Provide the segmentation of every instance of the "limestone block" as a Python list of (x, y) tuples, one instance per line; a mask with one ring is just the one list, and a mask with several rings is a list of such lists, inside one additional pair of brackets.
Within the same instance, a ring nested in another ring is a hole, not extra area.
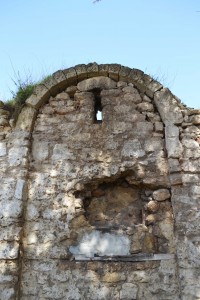
[(120, 300), (133, 300), (137, 299), (138, 288), (137, 285), (136, 285), (132, 283), (125, 283), (122, 285), (122, 289), (121, 289), (119, 294), (120, 298)]
[(183, 149), (182, 145), (179, 140), (175, 137), (171, 137), (173, 138), (166, 138), (166, 147), (168, 155), (168, 158), (178, 158), (182, 157)]
[(119, 88), (123, 88), (127, 86), (128, 85), (127, 82), (123, 81), (118, 81), (117, 84), (118, 89)]
[(124, 101), (122, 102), (132, 103), (132, 105), (135, 104), (137, 104), (141, 102), (142, 100), (141, 96), (140, 95), (136, 89), (134, 89), (134, 91), (130, 93), (125, 93), (124, 97), (123, 95), (123, 99)]
[(95, 63), (88, 63), (90, 64), (86, 65), (88, 78), (95, 77), (93, 76), (97, 76), (99, 75), (99, 71), (98, 64), (94, 62)]
[(150, 200), (152, 201), (149, 201), (147, 205), (146, 206), (146, 207), (149, 211), (154, 213), (158, 211), (159, 207), (159, 203), (156, 201)]
[(27, 105), (36, 109), (38, 109), (44, 104), (48, 101), (49, 97), (51, 96), (49, 91), (46, 87), (45, 85), (41, 84), (36, 86), (33, 93), (26, 101), (26, 103)]
[(110, 78), (116, 81), (120, 80), (119, 79), (119, 72), (121, 68), (121, 65), (117, 64), (109, 64), (109, 69), (108, 73)]
[(99, 75), (102, 76), (108, 76), (109, 66), (109, 64), (99, 64)]
[(8, 159), (10, 166), (18, 166), (23, 163), (24, 158), (26, 158), (28, 154), (28, 148), (26, 147), (14, 147), (10, 149), (8, 153)]
[(30, 132), (15, 129), (10, 133), (8, 141), (8, 145), (9, 149), (11, 147), (28, 146), (29, 146), (30, 136)]
[(152, 134), (153, 130), (153, 124), (150, 122), (145, 121), (143, 122), (138, 121), (135, 125), (135, 127), (133, 131), (133, 134), (137, 136), (141, 137), (145, 139), (146, 138), (150, 138)]
[(77, 86), (78, 90), (85, 92), (86, 91), (90, 91), (97, 88), (106, 90), (108, 89), (112, 89), (116, 87), (116, 82), (111, 79), (107, 77), (99, 76), (100, 77), (95, 77), (88, 79), (82, 80), (84, 81), (79, 82)]
[(152, 80), (148, 85), (148, 89), (151, 91), (150, 96), (152, 92), (153, 95), (156, 91), (162, 90), (161, 89), (163, 88), (162, 84), (161, 84), (157, 81), (156, 80)]
[(19, 247), (19, 243), (17, 242), (2, 242), (1, 240), (0, 245), (0, 259), (16, 259), (18, 256)]
[(169, 91), (168, 89), (162, 89), (162, 90), (155, 93), (154, 98), (155, 103), (160, 114), (163, 122), (167, 125), (168, 123), (177, 124), (181, 124), (183, 121), (183, 116), (181, 110), (178, 105), (177, 101)]
[(164, 149), (164, 140), (158, 137), (154, 137), (150, 138), (145, 141), (144, 148), (146, 152), (153, 152), (155, 151)]
[(53, 151), (52, 160), (56, 160), (71, 159), (73, 160), (76, 159), (74, 154), (73, 151), (68, 149), (67, 145), (63, 144), (56, 144), (54, 147)]
[(0, 218), (19, 218), (17, 217), (21, 216), (23, 207), (22, 202), (22, 201), (10, 200), (4, 199), (6, 200), (1, 201), (1, 208), (2, 208), (0, 212)]
[(200, 175), (196, 174), (182, 174), (182, 179), (183, 183), (188, 184), (199, 183), (200, 181)]
[(181, 171), (181, 167), (178, 159), (174, 159), (170, 158), (169, 160), (168, 158), (169, 170), (171, 173), (175, 172), (179, 172)]
[[(59, 84), (56, 79), (52, 76), (49, 76), (51, 77), (46, 80), (42, 82), (44, 86), (48, 89), (49, 93), (53, 96), (57, 94), (60, 90), (59, 88)], [(65, 79), (64, 83), (66, 81), (66, 77)], [(65, 77), (64, 75), (63, 73), (63, 77)]]
[(188, 149), (198, 149), (199, 147), (199, 143), (193, 139), (189, 139), (189, 138), (187, 139), (182, 139), (182, 142), (183, 146), (187, 148)]
[(31, 131), (34, 124), (35, 119), (36, 115), (36, 109), (31, 107), (25, 106), (22, 110), (18, 117), (16, 125), (16, 129), (21, 129), (21, 130), (30, 132)]
[(200, 161), (199, 159), (195, 160), (189, 160), (187, 159), (183, 161), (181, 165), (183, 171), (187, 172), (198, 173), (200, 169)]
[(7, 154), (7, 150), (6, 143), (4, 142), (0, 142), (0, 157), (5, 156)]
[(149, 112), (153, 112), (154, 111), (154, 107), (152, 103), (144, 102), (141, 103), (137, 105), (137, 109), (141, 112), (145, 111)]
[(25, 195), (24, 192), (25, 194), (25, 184), (26, 184), (25, 180), (21, 179), (18, 179), (17, 182), (15, 190), (15, 194), (13, 195), (17, 198), (15, 199), (24, 199)]
[(0, 241), (18, 241), (20, 238), (21, 227), (16, 223), (14, 223), (8, 219), (2, 219), (0, 222)]
[(77, 246), (71, 246), (69, 250), (74, 255), (79, 254), (84, 255), (87, 257), (92, 257), (96, 254), (101, 256), (106, 255), (110, 256), (111, 255), (129, 255), (130, 251), (130, 242), (126, 235), (119, 234), (103, 233), (99, 231), (95, 230), (90, 233), (85, 233), (84, 235), (79, 242)]
[(162, 201), (166, 200), (170, 198), (170, 193), (168, 189), (161, 189), (154, 191), (152, 195), (153, 196), (153, 200), (154, 199), (157, 201)]
[(127, 80), (128, 82), (130, 71), (131, 73), (132, 69), (128, 67), (121, 66), (119, 73), (119, 80), (121, 81), (125, 81)]
[(150, 83), (151, 83), (153, 79), (149, 76), (149, 75), (145, 74), (135, 82), (136, 87), (138, 88), (141, 93), (146, 93), (146, 95), (152, 98), (153, 98), (154, 92), (155, 91), (152, 91), (150, 87)]
[(193, 115), (189, 118), (189, 122), (193, 123), (195, 125), (200, 125), (200, 114), (198, 115)]
[(63, 71), (63, 72), (67, 80), (66, 81), (66, 85), (64, 86), (68, 87), (66, 86), (76, 85), (77, 83), (77, 74), (75, 68), (69, 68), (64, 70)]
[(16, 299), (16, 294), (14, 289), (15, 288), (6, 286), (1, 289), (0, 290), (0, 299), (5, 300), (11, 300)]
[(155, 125), (155, 131), (158, 132), (163, 132), (163, 123), (158, 121), (156, 121), (154, 127)]
[(179, 139), (179, 128), (176, 126), (172, 124), (167, 124), (165, 127), (165, 134), (166, 138), (174, 138), (174, 137)]
[(38, 140), (34, 140), (32, 146), (32, 151), (33, 159), (39, 161), (43, 161), (47, 159), (49, 154), (49, 142), (42, 141)]
[(78, 83), (79, 82), (87, 78), (88, 78), (87, 69), (86, 65), (84, 64), (78, 64), (80, 65), (76, 65), (75, 68), (78, 79)]
[(123, 281), (127, 280), (126, 279), (126, 277), (122, 272), (121, 274), (117, 272), (110, 272), (108, 273), (107, 273), (103, 276), (102, 281), (110, 283), (117, 283)]
[(145, 155), (145, 151), (142, 149), (141, 142), (137, 139), (132, 139), (134, 140), (130, 140), (126, 142), (125, 142), (121, 153), (123, 157), (131, 158), (135, 158), (142, 157)]
[(13, 198), (15, 188), (16, 180), (11, 178), (9, 179), (8, 177), (4, 176), (4, 181), (2, 177), (1, 179), (1, 183), (0, 194), (0, 199), (2, 200), (6, 200), (4, 199), (8, 200)]
[(60, 70), (56, 71), (56, 72), (52, 74), (52, 77), (57, 81), (55, 82), (59, 83), (59, 88), (63, 89), (63, 85), (64, 86), (66, 81), (66, 77), (63, 71), (61, 70)]

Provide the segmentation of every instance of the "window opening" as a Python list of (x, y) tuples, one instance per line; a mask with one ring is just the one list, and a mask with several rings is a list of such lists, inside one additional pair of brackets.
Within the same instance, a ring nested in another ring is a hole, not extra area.
[(102, 109), (101, 98), (101, 94), (100, 96), (101, 90), (99, 89), (96, 89), (92, 90), (92, 91), (94, 95), (94, 123), (102, 123)]

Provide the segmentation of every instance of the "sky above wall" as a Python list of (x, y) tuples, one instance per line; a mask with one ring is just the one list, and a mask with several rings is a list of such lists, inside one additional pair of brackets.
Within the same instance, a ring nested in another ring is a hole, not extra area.
[(200, 78), (200, 0), (142, 0), (138, 1), (132, 0), (103, 0), (93, 5), (93, 0), (0, 0), (0, 99), (5, 100), (12, 97), (11, 91), (15, 91), (14, 81), (20, 79), (25, 82), (30, 76), (36, 81), (49, 74), (60, 69), (71, 67), (77, 64), (94, 62), (101, 63), (118, 63), (133, 68), (137, 68), (152, 76), (167, 87), (189, 107), (200, 108), (200, 94), (199, 90)]

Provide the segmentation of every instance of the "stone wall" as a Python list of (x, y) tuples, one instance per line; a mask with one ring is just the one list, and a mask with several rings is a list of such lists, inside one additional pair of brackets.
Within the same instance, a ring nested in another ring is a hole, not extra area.
[(200, 299), (200, 239), (199, 210), (200, 188), (199, 174), (200, 158), (200, 111), (185, 107), (170, 91), (141, 71), (117, 65), (99, 65), (95, 64), (79, 65), (72, 68), (54, 73), (50, 79), (37, 87), (27, 101), (14, 125), (3, 105), (0, 109), (0, 169), (1, 181), (0, 198), (1, 204), (0, 233), (0, 299), (74, 299), (135, 299), (139, 300), (148, 299), (162, 300), (175, 299), (189, 300)]

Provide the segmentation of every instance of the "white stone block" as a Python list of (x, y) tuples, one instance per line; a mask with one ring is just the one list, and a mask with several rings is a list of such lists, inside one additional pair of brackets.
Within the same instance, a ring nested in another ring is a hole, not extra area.
[(0, 157), (3, 156), (5, 156), (7, 153), (6, 143), (1, 142), (0, 145)]

